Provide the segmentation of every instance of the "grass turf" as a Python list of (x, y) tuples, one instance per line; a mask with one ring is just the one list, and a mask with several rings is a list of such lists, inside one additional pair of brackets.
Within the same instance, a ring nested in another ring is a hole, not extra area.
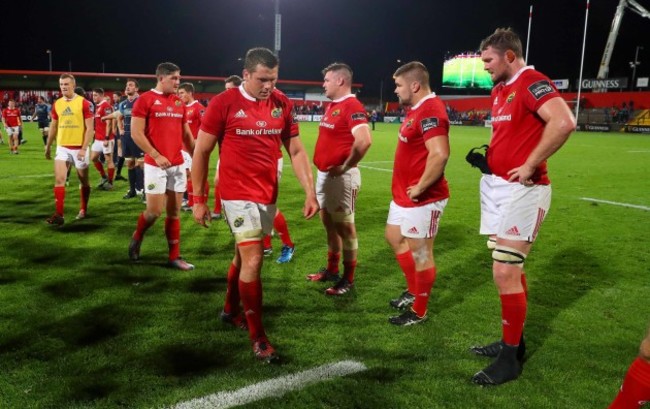
[[(500, 307), (491, 277), (491, 259), (479, 234), (478, 172), (463, 161), (468, 148), (488, 142), (489, 129), (457, 127), (451, 129), (452, 155), (446, 170), (452, 196), (441, 223), (435, 251), (438, 274), (429, 307), (429, 322), (410, 328), (394, 328), (387, 323), (389, 299), (403, 291), (403, 278), (383, 235), (390, 194), (390, 180), (397, 125), (377, 124), (371, 148), (363, 163), (357, 218), (360, 251), (355, 290), (339, 299), (324, 296), (325, 284), (306, 282), (304, 277), (326, 263), (325, 234), (319, 221), (300, 218), (304, 196), (289, 166), (285, 168), (278, 205), (285, 215), (297, 250), (292, 263), (276, 265), (281, 243), (274, 239), (275, 254), (264, 264), (264, 321), (271, 341), (283, 358), (280, 366), (265, 366), (253, 360), (246, 333), (221, 324), (218, 318), (225, 292), (226, 274), (233, 252), (233, 241), (223, 220), (206, 229), (194, 224), (189, 213), (182, 214), (182, 254), (197, 267), (189, 273), (166, 269), (166, 251), (162, 220), (148, 232), (142, 247), (142, 263), (132, 264), (127, 257), (127, 245), (143, 204), (122, 199), (126, 182), (117, 182), (112, 192), (93, 190), (87, 220), (73, 221), (80, 201), (73, 176), (66, 196), (66, 225), (57, 229), (43, 222), (54, 211), (52, 163), (43, 159), (43, 148), (35, 124), (26, 124), (21, 155), (12, 155), (0, 144), (0, 389), (0, 408), (158, 408), (349, 358), (365, 363), (367, 371), (250, 404), (248, 408), (487, 408), (604, 408), (614, 397), (648, 323), (650, 216), (648, 211), (583, 201), (583, 196), (650, 207), (650, 138), (641, 135), (576, 133), (549, 162), (554, 191), (552, 207), (526, 265), (530, 294), (526, 331), (529, 354), (521, 379), (496, 388), (481, 389), (469, 383), (470, 376), (490, 362), (467, 353), (469, 345), (492, 341), (500, 336)], [(316, 124), (300, 124), (306, 149), (312, 154), (317, 132)], [(93, 186), (99, 181), (96, 170), (89, 169)]]

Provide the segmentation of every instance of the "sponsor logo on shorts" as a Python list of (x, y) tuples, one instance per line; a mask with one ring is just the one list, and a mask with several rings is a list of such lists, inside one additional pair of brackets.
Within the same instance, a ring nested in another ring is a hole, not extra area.
[(156, 186), (154, 183), (151, 183), (147, 185), (147, 190), (154, 190)]
[(280, 118), (281, 116), (283, 111), (281, 107), (276, 107), (278, 108), (274, 108), (271, 112), (271, 116), (274, 118)]
[(510, 103), (514, 100), (514, 99), (516, 95), (516, 91), (514, 92), (513, 92), (507, 97), (507, 101), (505, 102)]
[(419, 234), (419, 232), (415, 226), (412, 227), (408, 230), (407, 231), (408, 233), (413, 234)]
[(438, 127), (439, 120), (435, 117), (429, 117), (431, 118), (426, 118), (421, 120), (421, 124), (422, 132), (426, 132), (431, 129)]
[(234, 220), (233, 224), (236, 228), (240, 227), (244, 224), (244, 220), (243, 216), (239, 216)]
[(554, 92), (553, 88), (547, 80), (543, 80), (536, 82), (529, 86), (528, 89), (535, 99), (539, 100), (543, 97)]

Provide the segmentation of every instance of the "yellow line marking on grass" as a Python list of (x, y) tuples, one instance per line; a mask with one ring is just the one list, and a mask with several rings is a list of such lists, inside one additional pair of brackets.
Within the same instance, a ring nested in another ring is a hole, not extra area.
[(611, 201), (592, 198), (588, 198), (584, 197), (579, 199), (592, 202), (608, 204), (619, 206), (638, 209), (648, 211), (650, 211), (650, 207), (625, 203)]
[(348, 360), (320, 366), (315, 368), (257, 383), (234, 391), (218, 393), (180, 403), (170, 408), (175, 409), (224, 409), (242, 405), (260, 400), (269, 397), (279, 397), (289, 392), (301, 389), (309, 385), (331, 379), (348, 375), (367, 370), (366, 366), (360, 362)]

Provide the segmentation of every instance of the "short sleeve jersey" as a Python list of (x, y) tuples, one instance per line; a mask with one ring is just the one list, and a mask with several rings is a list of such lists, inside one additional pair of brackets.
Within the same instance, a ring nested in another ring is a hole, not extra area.
[(409, 109), (400, 127), (394, 165), (392, 184), (393, 201), (401, 207), (418, 207), (429, 203), (447, 199), (449, 195), (448, 183), (443, 175), (418, 197), (416, 203), (407, 196), (407, 188), (418, 183), (425, 169), (428, 153), (425, 142), (434, 137), (448, 138), (449, 128), (449, 122), (444, 103), (433, 93), (421, 100)]
[(103, 141), (107, 139), (106, 130), (107, 126), (107, 122), (102, 120), (101, 118), (112, 113), (112, 108), (108, 102), (103, 100), (96, 106), (95, 111), (94, 121), (95, 131), (95, 140), (99, 141)]
[(201, 123), (201, 119), (205, 112), (205, 108), (198, 100), (194, 100), (194, 101), (186, 106), (187, 116), (187, 121), (193, 136), (195, 140), (198, 136), (198, 132), (200, 129)]
[(41, 123), (47, 123), (48, 121), (48, 116), (50, 112), (51, 109), (49, 105), (45, 103), (40, 103), (35, 105), (35, 112), (37, 121)]
[(359, 126), (367, 126), (367, 118), (365, 108), (352, 93), (330, 103), (319, 124), (319, 131), (314, 154), (314, 163), (320, 171), (326, 171), (332, 167), (342, 165), (349, 156), (354, 140), (352, 132)]
[(278, 156), (282, 141), (298, 135), (298, 126), (294, 119), (292, 112), (293, 104), (283, 93), (275, 89), (267, 100), (258, 100), (247, 93), (243, 86), (227, 90), (212, 98), (202, 119), (201, 130), (217, 137), (220, 144), (219, 182), (222, 200), (245, 200), (263, 204), (272, 204), (276, 202), (278, 190), (277, 168)]
[(124, 123), (123, 122), (124, 132), (125, 136), (131, 136), (131, 121), (132, 111), (135, 103), (140, 96), (136, 96), (133, 100), (126, 99), (119, 104), (119, 110), (123, 117)]
[[(539, 143), (546, 123), (537, 113), (538, 109), (549, 100), (560, 96), (553, 83), (545, 76), (531, 67), (525, 67), (506, 83), (499, 83), (492, 89), (492, 136), (488, 153), (488, 163), (492, 173), (507, 180), (509, 178), (508, 171), (524, 164), (530, 154)], [(547, 172), (547, 165), (545, 160), (538, 167), (532, 177), (533, 183), (545, 185), (550, 184)]]
[(12, 109), (8, 108), (5, 108), (2, 112), (2, 116), (4, 119), (7, 126), (12, 127), (16, 127), (20, 125), (20, 110), (17, 108)]
[[(197, 100), (196, 100), (186, 106), (186, 112), (187, 122), (193, 137), (196, 141), (201, 124), (201, 120), (205, 112), (205, 107)], [(190, 152), (189, 147), (185, 145), (185, 141), (183, 144), (183, 148), (186, 152)]]
[[(186, 122), (186, 106), (176, 94), (165, 94), (153, 89), (144, 93), (135, 101), (131, 115), (135, 117), (145, 119), (145, 135), (153, 147), (170, 161), (172, 166), (182, 165), (184, 161), (181, 153), (183, 134), (183, 127)], [(154, 166), (158, 166), (153, 158), (145, 153), (145, 163)]]

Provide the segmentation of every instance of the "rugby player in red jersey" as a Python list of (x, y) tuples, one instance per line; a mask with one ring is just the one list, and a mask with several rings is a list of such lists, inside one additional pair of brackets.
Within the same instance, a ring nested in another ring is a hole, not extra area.
[(8, 138), (11, 151), (9, 152), (12, 154), (18, 154), (18, 146), (20, 145), (19, 136), (21, 130), (22, 122), (20, 111), (16, 106), (14, 100), (9, 100), (8, 105), (2, 112), (2, 119)]
[(395, 92), (401, 104), (407, 107), (406, 115), (399, 131), (394, 163), (392, 186), (392, 197), (385, 232), (386, 239), (393, 250), (407, 282), (407, 289), (396, 299), (390, 301), (391, 306), (398, 309), (407, 309), (402, 314), (388, 318), (391, 324), (401, 326), (418, 324), (426, 319), (428, 301), (436, 276), (433, 248), (441, 217), (448, 202), (449, 190), (444, 171), (450, 153), (449, 142), (449, 122), (444, 104), (430, 89), (428, 70), (421, 62), (413, 61), (399, 67), (393, 75), (396, 87)]
[[(326, 290), (326, 295), (341, 295), (346, 293), (352, 288), (357, 261), (358, 240), (355, 224), (355, 204), (361, 184), (360, 172), (357, 166), (368, 150), (372, 142), (365, 109), (352, 92), (353, 71), (346, 63), (333, 63), (322, 70), (324, 77), (323, 88), (326, 97), (333, 101), (328, 106), (319, 125), (319, 132), (314, 155), (314, 163), (318, 169), (317, 186), (317, 196), (321, 210), (320, 214), (323, 225), (326, 231), (328, 248), (327, 265), (318, 272), (307, 276), (307, 280), (316, 281), (336, 280), (336, 284)], [(343, 251), (344, 276), (339, 278), (339, 262), (341, 251)]]
[[(194, 99), (194, 84), (188, 82), (180, 84), (178, 91), (178, 96), (186, 106), (187, 118), (187, 122), (195, 140), (197, 138), (201, 123), (201, 119), (205, 111), (205, 108), (198, 100)], [(192, 156), (189, 152), (189, 148), (184, 145), (182, 152), (187, 174), (187, 194), (188, 198), (187, 203), (187, 209), (183, 208), (183, 210), (190, 210), (194, 203), (193, 196), (193, 187), (191, 177)], [(204, 190), (207, 196), (208, 191), (207, 188)]]
[(608, 409), (638, 409), (642, 406), (650, 401), (650, 329), (641, 344), (638, 356), (630, 366), (623, 383), (617, 396)]
[(211, 217), (202, 192), (207, 177), (210, 154), (219, 140), (220, 146), (219, 182), (225, 214), (236, 242), (235, 255), (228, 273), (228, 285), (225, 305), (220, 318), (226, 322), (242, 326), (242, 311), (239, 305), (241, 301), (255, 357), (266, 362), (276, 361), (278, 356), (269, 342), (262, 323), (262, 288), (260, 274), (263, 260), (262, 237), (271, 231), (278, 191), (277, 153), (282, 143), (290, 155), (294, 171), (306, 194), (303, 212), (304, 217), (311, 218), (318, 212), (318, 204), (316, 199), (308, 156), (298, 135), (298, 126), (293, 117), (291, 100), (274, 87), (278, 77), (279, 63), (277, 57), (267, 48), (253, 48), (246, 53), (243, 74), (245, 80), (240, 87), (228, 90), (212, 98), (204, 115), (193, 160), (192, 176), (195, 192), (194, 219), (204, 227)]
[(140, 214), (129, 247), (129, 256), (132, 261), (140, 260), (140, 248), (145, 233), (161, 215), (164, 207), (166, 211), (165, 230), (169, 251), (169, 266), (182, 270), (191, 270), (195, 267), (180, 256), (180, 221), (179, 216), (182, 197), (186, 189), (186, 175), (182, 153), (183, 143), (192, 153), (194, 146), (194, 140), (187, 122), (185, 105), (176, 94), (180, 83), (180, 68), (172, 63), (166, 62), (158, 65), (156, 71), (157, 83), (155, 88), (142, 94), (136, 101), (131, 112), (131, 131), (133, 140), (145, 154), (144, 184), (146, 196), (146, 210)]
[[(481, 43), (481, 58), (495, 85), (492, 91), (492, 136), (486, 160), (493, 175), (487, 175), (485, 187), (489, 193), (482, 196), (482, 223), (496, 226), (496, 246), (493, 252), (493, 276), (501, 301), (502, 338), (492, 344), (470, 348), (475, 354), (496, 358), (492, 364), (473, 376), (472, 381), (480, 385), (497, 385), (516, 379), (521, 373), (525, 350), (523, 331), (527, 307), (527, 288), (523, 266), (550, 206), (551, 189), (546, 160), (564, 144), (576, 125), (575, 118), (549, 78), (525, 63), (519, 36), (510, 29), (498, 29)], [(497, 211), (487, 212), (488, 207)]]
[[(101, 181), (97, 187), (106, 190), (111, 190), (113, 186), (113, 179), (115, 171), (115, 166), (113, 160), (114, 139), (111, 136), (111, 121), (102, 118), (112, 114), (112, 108), (110, 104), (104, 97), (104, 89), (98, 88), (92, 91), (93, 100), (95, 104), (94, 124), (95, 126), (95, 139), (91, 147), (91, 155), (90, 159), (101, 176)], [(108, 177), (99, 156), (103, 153), (108, 170)]]

